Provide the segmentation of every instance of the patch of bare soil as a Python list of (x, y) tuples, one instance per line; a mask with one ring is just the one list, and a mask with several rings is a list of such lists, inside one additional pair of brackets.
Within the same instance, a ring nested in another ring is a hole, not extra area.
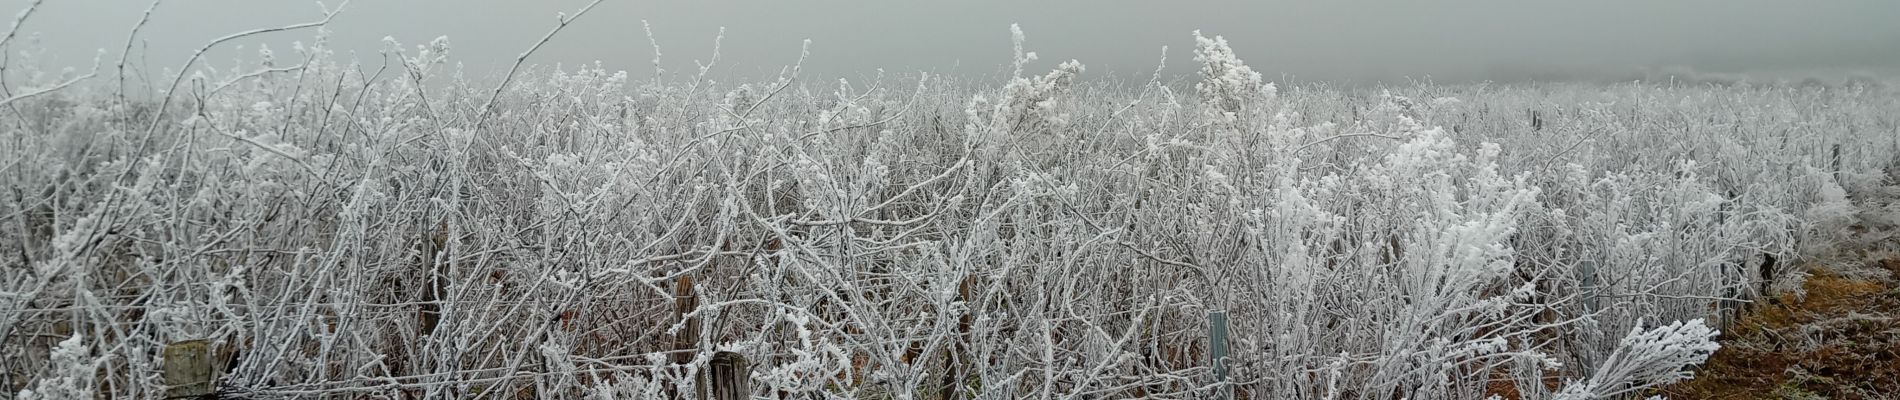
[(1900, 319), (1896, 319), (1900, 304), (1900, 292), (1893, 283), (1900, 278), (1900, 257), (1880, 261), (1897, 276), (1878, 280), (1846, 278), (1820, 270), (1804, 284), (1807, 296), (1783, 295), (1779, 304), (1768, 305), (1744, 316), (1725, 336), (1722, 347), (1697, 374), (1697, 378), (1664, 391), (1673, 399), (1749, 399), (1778, 398), (1887, 399), (1900, 398)]

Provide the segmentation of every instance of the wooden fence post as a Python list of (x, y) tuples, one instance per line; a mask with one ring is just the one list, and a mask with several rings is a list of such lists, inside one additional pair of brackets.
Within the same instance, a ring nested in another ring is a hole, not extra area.
[(751, 394), (749, 384), (749, 363), (741, 354), (722, 351), (715, 353), (708, 365), (711, 397), (705, 400), (748, 400)]
[(168, 399), (186, 399), (209, 398), (216, 395), (216, 378), (208, 341), (203, 339), (178, 342), (169, 344), (163, 350), (162, 373)]
[[(698, 299), (695, 290), (695, 281), (689, 273), (678, 278), (674, 289), (675, 319), (682, 321), (683, 327), (672, 339), (672, 361), (676, 367), (681, 367), (693, 361), (698, 350), (701, 319), (696, 316), (688, 316), (698, 308)], [(669, 397), (678, 399), (684, 396), (694, 396), (700, 398), (705, 398), (706, 389), (703, 374), (697, 374), (692, 378), (696, 380), (693, 394), (677, 393), (670, 393)], [(669, 393), (675, 389), (669, 388)]]
[(1837, 185), (1846, 186), (1842, 181), (1842, 146), (1839, 144), (1832, 145), (1831, 162), (1832, 171)]
[(977, 282), (977, 275), (965, 275), (959, 282), (957, 300), (968, 305), (958, 318), (957, 335), (946, 347), (944, 361), (946, 365), (940, 388), (940, 399), (955, 399), (965, 373), (963, 366), (966, 360), (974, 319), (974, 311), (978, 307), (972, 303)]

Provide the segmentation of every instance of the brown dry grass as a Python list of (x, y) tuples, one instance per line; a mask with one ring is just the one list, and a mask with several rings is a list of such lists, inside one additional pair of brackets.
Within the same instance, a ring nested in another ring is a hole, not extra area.
[(1807, 296), (1782, 295), (1777, 302), (1757, 306), (1724, 333), (1723, 346), (1697, 374), (1696, 379), (1664, 389), (1664, 393), (1673, 399), (1740, 399), (1797, 398), (1867, 399), (1900, 398), (1900, 318), (1900, 274), (1900, 258), (1889, 258), (1872, 265), (1890, 272), (1890, 279), (1852, 279), (1820, 269), (1803, 284)]
[[(1493, 375), (1493, 379), (1487, 384), (1485, 393), (1486, 397), (1493, 396), (1505, 400), (1519, 400), (1525, 398), (1516, 382), (1510, 378), (1506, 370), (1500, 369)], [(1562, 383), (1562, 377), (1558, 375), (1559, 371), (1546, 371), (1542, 383), (1546, 392), (1556, 391)]]

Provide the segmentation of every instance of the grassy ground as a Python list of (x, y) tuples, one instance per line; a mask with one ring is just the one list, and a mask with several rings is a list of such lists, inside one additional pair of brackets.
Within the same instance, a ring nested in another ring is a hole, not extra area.
[(1723, 333), (1722, 347), (1697, 374), (1697, 378), (1665, 389), (1664, 395), (1675, 399), (1900, 399), (1900, 250), (1900, 190), (1892, 187), (1862, 196), (1861, 223), (1852, 228), (1851, 239), (1833, 255), (1818, 258), (1807, 267), (1811, 274), (1798, 292), (1780, 294), (1772, 301), (1756, 304)]

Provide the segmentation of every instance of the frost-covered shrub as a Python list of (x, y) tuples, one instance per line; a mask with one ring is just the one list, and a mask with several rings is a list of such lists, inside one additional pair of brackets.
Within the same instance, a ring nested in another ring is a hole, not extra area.
[(1008, 150), (1011, 144), (1063, 143), (1067, 141), (1049, 139), (1061, 135), (1069, 124), (1068, 99), (1078, 77), (1084, 70), (1083, 64), (1072, 60), (1059, 64), (1056, 69), (1042, 76), (1023, 76), (1023, 69), (1026, 64), (1037, 59), (1036, 53), (1023, 51), (1024, 36), (1020, 28), (1012, 24), (1013, 39), (1015, 43), (1014, 72), (1007, 84), (992, 98), (979, 94), (971, 99), (964, 110), (970, 121), (965, 130), (985, 158), (999, 157), (1006, 154), (1026, 155)]
[(62, 341), (52, 349), (50, 364), (53, 368), (45, 375), (34, 381), (30, 387), (17, 393), (15, 398), (25, 400), (93, 398), (99, 391), (96, 376), (97, 370), (105, 360), (92, 354), (93, 350), (78, 334)]
[(1694, 373), (1689, 368), (1701, 364), (1721, 346), (1713, 341), (1719, 332), (1708, 327), (1699, 319), (1686, 322), (1678, 321), (1651, 329), (1635, 328), (1621, 340), (1615, 351), (1598, 366), (1588, 379), (1570, 382), (1554, 396), (1555, 400), (1579, 400), (1611, 398), (1693, 377)]
[(1272, 83), (1264, 82), (1261, 74), (1255, 71), (1239, 59), (1223, 37), (1206, 38), (1195, 30), (1194, 34), (1196, 41), (1195, 60), (1201, 64), (1199, 72), (1201, 80), (1195, 86), (1197, 93), (1211, 115), (1232, 119), (1246, 117), (1244, 107), (1273, 100), (1277, 95), (1277, 87)]

